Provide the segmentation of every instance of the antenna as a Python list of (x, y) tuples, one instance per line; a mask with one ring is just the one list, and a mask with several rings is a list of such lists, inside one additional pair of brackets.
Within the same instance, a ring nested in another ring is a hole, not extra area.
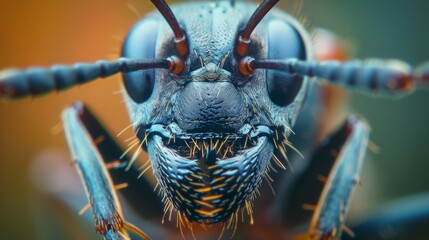
[(180, 26), (177, 20), (177, 19), (171, 9), (168, 5), (164, 0), (151, 0), (151, 1), (166, 20), (169, 25), (173, 31), (173, 32), (175, 36), (175, 41), (176, 49), (181, 59), (184, 60), (189, 56), (189, 46), (188, 41), (186, 35), (184, 31)]
[(163, 68), (173, 72), (177, 67), (178, 61), (183, 62), (174, 56), (164, 59), (129, 59), (123, 58), (113, 61), (98, 61), (95, 63), (79, 63), (72, 65), (55, 65), (49, 68), (36, 67), (25, 70), (19, 70), (13, 69), (0, 71), (0, 98), (17, 98), (24, 97), (29, 95), (36, 96), (55, 91), (67, 89), (73, 86), (83, 84), (99, 78), (105, 78), (120, 72), (131, 72), (148, 69), (159, 68)]
[(240, 72), (245, 76), (249, 76), (257, 69), (272, 69), (310, 77), (316, 77), (319, 82), (322, 79), (336, 85), (343, 87), (370, 93), (382, 93), (387, 96), (400, 96), (413, 91), (415, 87), (424, 87), (429, 85), (429, 63), (423, 64), (414, 69), (405, 62), (398, 60), (382, 60), (378, 59), (358, 60), (352, 60), (344, 62), (334, 61), (309, 61), (294, 59), (266, 59), (256, 60), (251, 57), (245, 57), (240, 61), (239, 68)]
[(243, 58), (247, 55), (250, 42), (250, 36), (252, 32), (253, 32), (255, 28), (263, 18), (270, 10), (272, 8), (280, 1), (278, 0), (266, 0), (261, 4), (259, 5), (248, 21), (245, 27), (241, 32), (240, 30), (239, 36), (238, 36), (235, 48), (235, 53), (239, 59)]
[(178, 74), (182, 73), (185, 67), (185, 60), (189, 54), (189, 46), (185, 32), (181, 28), (176, 18), (171, 10), (164, 0), (151, 0), (166, 20), (174, 32), (176, 48), (179, 56), (173, 56), (163, 59), (131, 59), (121, 58), (115, 61), (99, 61), (95, 63), (78, 63), (74, 65), (58, 65), (48, 68), (44, 68), (38, 67), (25, 70), (19, 70), (13, 69), (0, 71), (0, 98), (17, 98), (31, 95), (36, 96), (55, 91), (66, 89), (76, 85), (83, 84), (99, 78), (104, 78), (122, 72), (130, 72), (149, 69), (160, 68), (168, 69), (171, 73)]

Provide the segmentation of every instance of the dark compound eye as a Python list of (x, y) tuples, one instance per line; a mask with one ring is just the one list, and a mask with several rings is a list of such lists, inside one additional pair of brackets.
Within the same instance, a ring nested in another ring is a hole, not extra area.
[[(295, 58), (303, 60), (306, 58), (306, 49), (303, 40), (297, 30), (291, 25), (283, 21), (277, 20), (272, 20), (268, 25), (268, 59), (282, 59)], [(303, 77), (289, 74), (284, 72), (273, 70), (266, 70), (267, 78), (267, 88), (271, 101), (280, 106), (286, 106), (294, 100), (302, 85)]]
[[(156, 52), (156, 44), (158, 36), (159, 24), (157, 21), (151, 19), (147, 19), (140, 22), (131, 30), (124, 43), (122, 51), (122, 56), (127, 58), (146, 59), (154, 59)], [(155, 69), (149, 69), (151, 70), (146, 70), (123, 74), (123, 79), (124, 85), (128, 94), (132, 100), (138, 103), (141, 103), (145, 101), (151, 96), (154, 85), (155, 77)]]

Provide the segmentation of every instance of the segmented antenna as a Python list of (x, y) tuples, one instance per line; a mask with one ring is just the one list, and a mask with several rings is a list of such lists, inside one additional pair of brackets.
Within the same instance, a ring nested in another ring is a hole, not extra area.
[(357, 60), (353, 60), (345, 62), (331, 61), (322, 61), (322, 62), (291, 59), (274, 59), (256, 60), (250, 57), (246, 57), (241, 60), (240, 65), (243, 69), (242, 70), (245, 74), (249, 75), (253, 73), (255, 69), (270, 69), (284, 71), (293, 74), (298, 74), (302, 76), (315, 77), (326, 80), (330, 83), (344, 87), (359, 90), (370, 93), (382, 93), (393, 96), (400, 94), (412, 92), (416, 86), (429, 85), (429, 63), (423, 64), (414, 70), (405, 62), (398, 60), (387, 60), (371, 59), (363, 61)]
[(63, 90), (73, 86), (83, 84), (99, 78), (104, 78), (122, 72), (130, 72), (148, 69), (159, 68), (169, 69), (171, 72), (176, 68), (178, 59), (173, 57), (165, 59), (131, 59), (121, 58), (115, 61), (98, 61), (95, 63), (78, 63), (70, 66), (64, 65), (58, 65), (47, 68), (31, 68), (27, 70), (6, 70), (0, 71), (0, 98), (17, 98), (31, 95), (35, 96), (40, 95), (57, 90)]
[(253, 32), (255, 28), (263, 18), (279, 1), (280, 0), (266, 0), (261, 4), (259, 5), (248, 21), (245, 27), (242, 31), (240, 31), (236, 44), (235, 48), (235, 52), (239, 59), (247, 55), (250, 41), (250, 36), (252, 32)]
[(164, 0), (151, 0), (151, 1), (166, 20), (169, 25), (173, 31), (173, 32), (175, 36), (175, 41), (176, 49), (179, 55), (182, 60), (186, 59), (189, 55), (189, 46), (188, 41), (186, 35), (184, 31), (180, 26), (174, 14), (168, 5)]
[(179, 74), (183, 72), (185, 65), (184, 60), (189, 56), (189, 46), (185, 32), (181, 28), (175, 16), (164, 0), (151, 0), (166, 20), (174, 32), (176, 48), (179, 56), (172, 56), (166, 59), (128, 59), (122, 58), (115, 61), (99, 61), (93, 64), (87, 63), (79, 63), (71, 66), (59, 65), (48, 68), (31, 68), (27, 70), (8, 70), (0, 71), (0, 98), (15, 98), (24, 97), (30, 95), (35, 96), (44, 94), (53, 91), (66, 89), (73, 86), (89, 82), (98, 78), (104, 78), (122, 72), (130, 72), (148, 69), (160, 68), (164, 68), (175, 74)]

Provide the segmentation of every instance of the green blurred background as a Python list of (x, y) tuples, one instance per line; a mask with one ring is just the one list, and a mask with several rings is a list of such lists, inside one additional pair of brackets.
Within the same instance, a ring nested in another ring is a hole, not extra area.
[[(127, 117), (120, 95), (112, 94), (119, 89), (118, 78), (112, 78), (106, 81), (100, 81), (57, 94), (53, 94), (33, 100), (27, 99), (11, 103), (0, 103), (0, 230), (2, 239), (46, 239), (40, 228), (50, 228), (46, 224), (59, 223), (54, 225), (57, 231), (65, 233), (64, 239), (81, 239), (80, 233), (72, 233), (57, 227), (65, 224), (76, 225), (78, 217), (69, 213), (66, 219), (58, 218), (46, 209), (52, 202), (39, 194), (29, 176), (29, 169), (35, 156), (49, 149), (68, 153), (63, 134), (53, 134), (55, 127), (60, 121), (61, 110), (77, 99), (88, 103), (107, 125), (110, 131), (115, 134), (128, 125)], [(130, 4), (143, 13), (153, 8), (147, 0), (120, 1), (116, 0), (61, 0), (24, 1), (20, 0), (0, 0), (0, 68), (14, 67), (47, 66), (57, 63), (73, 63), (79, 61), (92, 61), (117, 55), (123, 38), (138, 17), (129, 7)], [(352, 93), (349, 100), (350, 110), (368, 119), (372, 127), (372, 139), (380, 148), (380, 154), (370, 154), (365, 169), (363, 186), (357, 194), (358, 217), (374, 210), (390, 200), (417, 193), (429, 191), (428, 157), (429, 153), (429, 114), (428, 110), (429, 92), (420, 91), (400, 100), (377, 99)], [(403, 59), (413, 64), (417, 64), (429, 59), (429, 13), (429, 2), (422, 0), (369, 1), (337, 0), (305, 0), (302, 11), (313, 27), (321, 27), (329, 29), (341, 36), (350, 48), (353, 56), (361, 58), (374, 57)], [(297, 1), (289, 0), (281, 4), (291, 6)], [(46, 211), (46, 217), (40, 217)], [(90, 226), (86, 231), (92, 231)]]

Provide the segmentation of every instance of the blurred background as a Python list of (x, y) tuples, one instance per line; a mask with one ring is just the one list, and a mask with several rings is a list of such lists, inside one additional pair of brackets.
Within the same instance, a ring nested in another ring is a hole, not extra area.
[[(43, 229), (54, 229), (65, 234), (63, 239), (82, 239), (87, 232), (92, 232), (92, 225), (83, 230), (79, 225), (77, 214), (64, 211), (67, 217), (61, 218), (49, 211), (50, 206), (60, 204), (43, 196), (35, 186), (33, 173), (36, 168), (34, 160), (45, 154), (67, 158), (68, 151), (63, 135), (58, 127), (61, 111), (76, 100), (81, 100), (87, 103), (107, 126), (111, 134), (117, 134), (129, 124), (121, 96), (114, 93), (119, 90), (119, 77), (113, 77), (67, 91), (34, 99), (25, 99), (14, 102), (0, 102), (0, 230), (3, 239), (46, 239)], [(59, 63), (70, 64), (80, 61), (91, 62), (118, 56), (122, 42), (127, 32), (142, 15), (153, 8), (149, 1), (137, 0), (76, 0), (70, 1), (41, 0), (37, 1), (11, 0), (0, 0), (0, 69), (12, 67), (47, 66)], [(404, 196), (429, 191), (428, 157), (429, 121), (429, 92), (419, 91), (412, 95), (399, 100), (389, 100), (351, 94), (348, 101), (349, 110), (367, 118), (372, 128), (372, 140), (380, 149), (378, 154), (369, 154), (364, 173), (363, 186), (356, 195), (359, 210), (355, 217), (359, 217), (373, 211), (387, 202)], [(351, 56), (361, 58), (374, 57), (403, 59), (414, 65), (429, 60), (428, 1), (422, 0), (371, 1), (335, 0), (305, 0), (302, 13), (313, 27), (322, 27), (337, 33), (349, 47)], [(78, 226), (79, 231), (71, 231), (60, 226)], [(296, 0), (284, 1), (283, 5), (294, 5)], [(129, 137), (132, 132), (128, 132), (123, 138)]]

